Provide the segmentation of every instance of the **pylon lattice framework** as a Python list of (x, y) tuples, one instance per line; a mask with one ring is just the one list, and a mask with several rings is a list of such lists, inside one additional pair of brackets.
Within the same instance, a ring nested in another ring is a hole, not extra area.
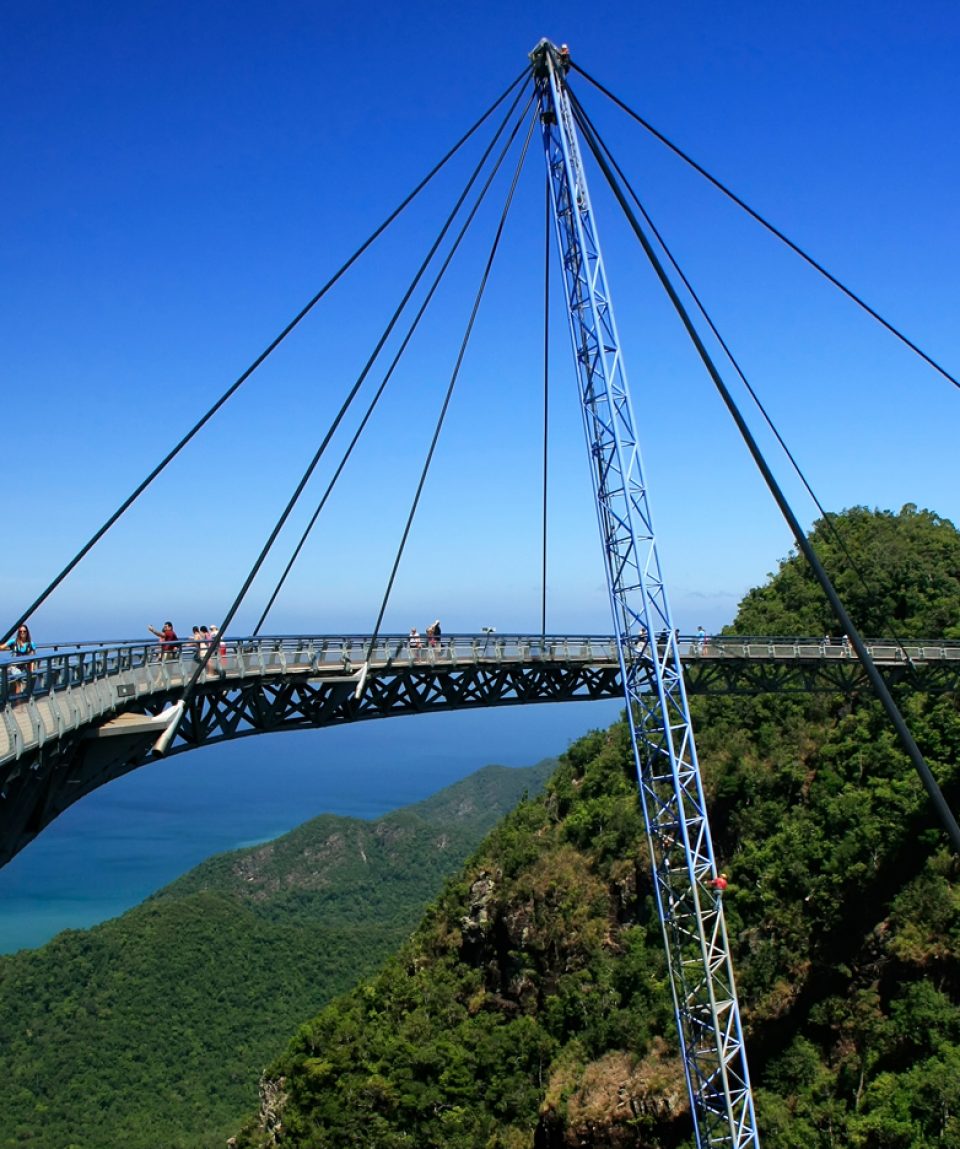
[(721, 896), (709, 887), (716, 868), (679, 654), (657, 551), (627, 380), (566, 84), (567, 62), (564, 53), (544, 39), (531, 53), (577, 376), (629, 722), (683, 1060), (698, 1146), (760, 1146)]

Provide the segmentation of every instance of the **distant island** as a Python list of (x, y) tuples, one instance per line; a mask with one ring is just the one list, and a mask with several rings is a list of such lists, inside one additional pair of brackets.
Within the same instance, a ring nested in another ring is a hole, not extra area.
[(538, 794), (557, 761), (547, 760), (529, 769), (488, 766), (426, 800), (371, 821), (324, 814), (270, 843), (215, 856), (122, 917), (88, 930), (68, 930), (40, 949), (0, 957), (0, 1074), (7, 1085), (0, 1113), (0, 1147), (29, 1144), (40, 1149), (155, 1149), (222, 1145), (256, 1101), (259, 1074), (305, 1017), (378, 967), (407, 938), (447, 876), (457, 871), (494, 825), (525, 793)]

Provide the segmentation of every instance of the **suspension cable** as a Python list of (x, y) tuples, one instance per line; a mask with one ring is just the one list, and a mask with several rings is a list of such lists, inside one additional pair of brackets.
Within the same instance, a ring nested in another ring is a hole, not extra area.
[(531, 118), (530, 124), (514, 174), (465, 331), (420, 477), (376, 621), (366, 653), (366, 662), (371, 657), (382, 623), (405, 547), (413, 522), (454, 389), (456, 384), (494, 260), (496, 256), (522, 168), (527, 154), (537, 118), (535, 113)]
[[(518, 118), (496, 162), (439, 270), (383, 379), (368, 406), (326, 489), (301, 536), (259, 619), (253, 635), (259, 635), (262, 626), (342, 472), (438, 287), (516, 136), (532, 101), (532, 96)], [(351, 398), (368, 373), (423, 273), (436, 252), (445, 234), (463, 203), (519, 101), (522, 91), (515, 100), (473, 173), (380, 340), (361, 373)], [(329, 434), (323, 445), (329, 441)]]
[(164, 457), (81, 548), (53, 580), (4, 633), (3, 642), (7, 642), (22, 619), (27, 619), (34, 613), (169, 464), (293, 330), (345, 273), (404, 210), (518, 85), (528, 78), (529, 67), (522, 72), (360, 246), (250, 365)]
[[(264, 545), (220, 627), (220, 632), (225, 634), (228, 628), (280, 532), (300, 497), (338, 426), (359, 390), (372, 359), (354, 385), (306, 469)], [(183, 698), (184, 705), (189, 703), (201, 675), (213, 653), (213, 644), (211, 644), (201, 661), (196, 665), (184, 689)], [(414, 282), (394, 316), (380, 343), (381, 347), (425, 267), (426, 261), (421, 267)], [(523, 118), (516, 123), (511, 139), (515, 137)], [(467, 191), (477, 175), (475, 171), (469, 182)], [(462, 196), (453, 212), (458, 211), (463, 198)], [(522, 90), (518, 94), (515, 104), (522, 97)], [(495, 137), (499, 137), (503, 124)]]
[(725, 185), (604, 86), (575, 63), (571, 63), (571, 67), (625, 112), (646, 130), (796, 254), (954, 386), (960, 389), (960, 381), (924, 351), (907, 336), (837, 278), (821, 264)]
[(544, 283), (543, 376), (543, 450), (542, 473), (542, 546), (541, 609), (541, 639), (546, 637), (546, 617), (548, 538), (547, 534), (548, 518), (548, 441), (549, 419), (549, 377), (550, 253), (552, 217), (549, 174), (547, 174), (545, 185)]
[(960, 828), (936, 780), (866, 647), (858, 629), (850, 618), (816, 552), (803, 530), (702, 340), (647, 236), (632, 210), (589, 126), (581, 123), (584, 136), (611, 189), (695, 347), (792, 533), (799, 549), (805, 556), (829, 601), (844, 632), (848, 635), (874, 691), (895, 727), (902, 746), (916, 769), (955, 851), (960, 855)]
[[(825, 509), (759, 396), (746, 377), (739, 363), (714, 323), (704, 304), (677, 261), (668, 245), (593, 122), (580, 103), (575, 104), (574, 113), (580, 125), (589, 127), (612, 167), (640, 212), (650, 230), (734, 369), (818, 510), (827, 529), (839, 547), (849, 566), (869, 594), (875, 593), (866, 576), (851, 554), (833, 518)], [(919, 684), (919, 675), (894, 622), (884, 611), (884, 633), (890, 635), (901, 652), (910, 675), (915, 683)]]

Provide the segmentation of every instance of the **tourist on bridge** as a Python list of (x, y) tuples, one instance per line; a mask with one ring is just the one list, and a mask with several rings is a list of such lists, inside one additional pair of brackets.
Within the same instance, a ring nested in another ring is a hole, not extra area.
[(160, 640), (160, 657), (165, 660), (174, 659), (178, 656), (180, 644), (172, 622), (168, 621), (163, 624), (162, 630), (158, 630), (152, 626), (148, 625), (147, 629)]
[(420, 636), (416, 628), (414, 626), (410, 631), (408, 639), (408, 644), (410, 649), (419, 651), (422, 644)]
[[(36, 647), (34, 643), (28, 626), (24, 623), (19, 625), (15, 635), (11, 642), (0, 644), (0, 650), (12, 652), (15, 657), (21, 658), (36, 653)], [(20, 695), (31, 680), (27, 677), (32, 674), (35, 668), (35, 664), (31, 662), (23, 666), (13, 666), (8, 671), (8, 679), (13, 682), (13, 692)]]
[(697, 628), (695, 644), (696, 644), (696, 651), (699, 655), (703, 653), (706, 642), (706, 633), (702, 625)]
[(426, 634), (428, 641), (428, 646), (435, 647), (440, 644), (441, 634), (441, 628), (440, 621), (437, 620), (426, 628)]
[[(215, 625), (210, 625), (209, 630), (212, 641), (217, 642), (219, 635), (219, 627)], [(218, 653), (221, 658), (225, 657), (227, 652), (226, 643), (221, 641), (218, 644)]]
[(9, 651), (20, 657), (35, 653), (37, 648), (33, 641), (29, 628), (26, 624), (19, 624), (15, 636), (11, 642), (0, 644), (0, 650)]

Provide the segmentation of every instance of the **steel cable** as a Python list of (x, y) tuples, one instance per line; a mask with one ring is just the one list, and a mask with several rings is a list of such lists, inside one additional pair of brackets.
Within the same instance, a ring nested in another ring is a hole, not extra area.
[[(506, 155), (527, 112), (528, 101), (476, 201), (438, 272), (384, 377), (368, 406), (326, 489), (301, 536), (265, 607), (253, 632), (254, 637), (258, 634), (324, 507), (388, 383), (468, 229)], [(428, 266), (506, 125), (520, 98), (519, 94), (483, 155), (414, 278), (357, 381), (357, 388), (362, 383), (379, 354), (417, 284)], [(329, 440), (332, 429), (324, 443), (324, 447)]]
[(519, 158), (478, 289), (457, 357), (411, 506), (366, 654), (366, 661), (369, 661), (379, 633), (408, 537), (410, 532), (454, 389), (456, 384), (494, 260), (498, 250), (506, 221), (536, 122), (536, 114), (533, 115)]
[(632, 210), (589, 126), (581, 124), (585, 138), (612, 191), (705, 366), (793, 535), (798, 548), (810, 565), (846, 635), (848, 635), (874, 691), (895, 728), (899, 739), (923, 784), (955, 851), (960, 855), (960, 827), (937, 782), (902, 715), (877, 669), (858, 629), (848, 615), (828, 575), (804, 532), (741, 413), (647, 236)]
[[(220, 633), (225, 634), (275, 541), (300, 497), (332, 437), (358, 392), (372, 363), (386, 339), (436, 248), (436, 244), (430, 255), (423, 263), (406, 295), (396, 311), (374, 354), (352, 388), (328, 430), (268, 537), (220, 627)], [(190, 701), (200, 676), (213, 655), (215, 644), (211, 644), (204, 656), (196, 666), (184, 690), (183, 699), (185, 705)], [(471, 176), (468, 185), (444, 227), (444, 232), (461, 205), (485, 159), (509, 118), (509, 112), (479, 166)], [(516, 136), (522, 116), (515, 127), (511, 139)], [(518, 93), (516, 104), (523, 94)]]
[[(847, 547), (844, 539), (830, 514), (824, 508), (799, 464), (731, 350), (714, 323), (704, 304), (680, 266), (660, 232), (587, 113), (571, 92), (570, 99), (578, 123), (589, 128), (656, 239), (661, 249), (670, 263), (734, 369), (818, 510), (828, 531), (835, 540), (853, 572), (868, 593), (873, 594), (874, 590)], [(919, 676), (895, 625), (888, 615), (884, 614), (885, 626), (884, 634), (890, 634), (902, 654), (911, 677), (919, 686)]]
[(545, 183), (544, 287), (543, 354), (543, 451), (542, 474), (542, 550), (541, 603), (541, 638), (546, 636), (547, 567), (548, 557), (547, 539), (548, 515), (548, 442), (549, 420), (549, 379), (550, 245), (552, 215), (549, 176)]
[(822, 265), (719, 180), (583, 69), (572, 62), (571, 67), (645, 129), (726, 196), (758, 223), (778, 239), (899, 340), (954, 386), (960, 390), (960, 381), (848, 287)]
[(26, 620), (34, 613), (169, 464), (291, 332), (357, 260), (401, 213), (509, 95), (511, 91), (527, 78), (530, 69), (525, 69), (390, 214), (372, 233), (267, 347), (180, 440), (121, 504), (61, 571), (5, 632), (1, 641), (6, 643), (22, 619)]

